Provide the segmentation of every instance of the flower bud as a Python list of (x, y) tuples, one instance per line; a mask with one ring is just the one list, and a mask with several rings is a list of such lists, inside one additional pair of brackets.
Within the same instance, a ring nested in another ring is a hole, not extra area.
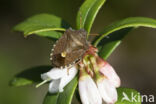
[(121, 82), (119, 77), (111, 65), (102, 59), (101, 58), (100, 67), (100, 71), (106, 78), (107, 76), (107, 78), (111, 83), (113, 85), (116, 87), (119, 87)]
[(95, 83), (89, 75), (85, 75), (87, 76), (81, 76), (79, 80), (79, 90), (80, 96), (82, 103), (83, 104), (102, 104), (102, 99), (97, 88), (96, 84)]
[(99, 92), (102, 98), (105, 102), (109, 104), (114, 104), (117, 100), (117, 96), (118, 98), (117, 93), (115, 86), (113, 86), (107, 78), (102, 78), (100, 79), (99, 79), (96, 81)]

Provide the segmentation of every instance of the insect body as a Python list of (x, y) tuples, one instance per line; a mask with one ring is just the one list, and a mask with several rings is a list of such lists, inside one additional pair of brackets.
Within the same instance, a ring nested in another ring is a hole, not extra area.
[(83, 29), (77, 30), (73, 30), (70, 28), (71, 29), (67, 29), (62, 36), (56, 43), (53, 48), (52, 51), (50, 58), (53, 66), (56, 67), (65, 67), (73, 64), (80, 60), (86, 51), (89, 47), (89, 44), (86, 38), (87, 34), (87, 32)]

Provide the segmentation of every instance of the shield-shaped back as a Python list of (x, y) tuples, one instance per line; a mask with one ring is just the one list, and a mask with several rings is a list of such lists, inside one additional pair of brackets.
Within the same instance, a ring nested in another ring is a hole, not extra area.
[(63, 67), (71, 65), (80, 60), (86, 51), (89, 47), (89, 44), (86, 38), (87, 34), (87, 33), (84, 29), (76, 30), (69, 29), (65, 31), (61, 38), (57, 41), (52, 50), (51, 57), (50, 55), (52, 64), (55, 67)]

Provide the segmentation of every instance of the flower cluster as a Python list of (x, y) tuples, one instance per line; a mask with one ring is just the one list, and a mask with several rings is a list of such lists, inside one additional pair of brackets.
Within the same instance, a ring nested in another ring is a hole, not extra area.
[(80, 66), (79, 87), (80, 97), (83, 104), (102, 104), (102, 98), (106, 103), (110, 104), (114, 104), (117, 100), (117, 94), (116, 87), (119, 87), (120, 85), (120, 79), (112, 67), (105, 61), (97, 55), (97, 49), (91, 46), (89, 50), (88, 50), (84, 56), (83, 61), (79, 64)]
[(97, 51), (98, 51), (95, 47), (91, 46), (90, 47), (84, 55), (82, 59), (78, 64), (71, 67), (70, 69), (66, 68), (62, 69), (56, 68), (51, 69), (50, 71), (41, 75), (41, 78), (45, 81), (51, 81), (49, 85), (49, 92), (51, 93), (62, 92), (64, 87), (73, 79), (78, 72), (78, 68), (79, 70), (79, 86), (78, 84), (79, 89), (80, 97), (83, 104), (102, 104), (102, 100), (108, 104), (114, 104), (117, 100), (117, 93), (116, 88), (120, 86), (120, 79), (111, 65), (97, 55)]

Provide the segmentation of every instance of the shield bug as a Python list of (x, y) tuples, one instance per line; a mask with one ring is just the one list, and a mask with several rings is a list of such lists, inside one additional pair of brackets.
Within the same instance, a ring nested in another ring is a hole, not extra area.
[(67, 67), (71, 65), (72, 65), (80, 60), (86, 51), (89, 47), (89, 44), (87, 40), (87, 32), (83, 29), (78, 30), (74, 30), (70, 28), (71, 29), (67, 29), (59, 40), (58, 39), (56, 43), (53, 47), (50, 57), (53, 67)]

